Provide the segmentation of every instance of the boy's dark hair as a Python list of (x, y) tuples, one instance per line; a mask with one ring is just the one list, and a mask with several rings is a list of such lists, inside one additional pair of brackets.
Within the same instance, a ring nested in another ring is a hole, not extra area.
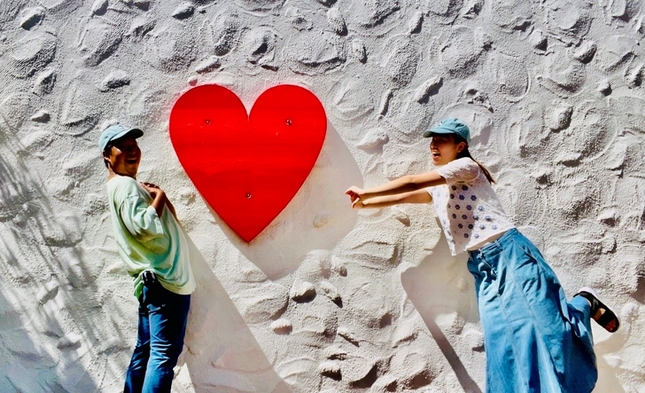
[(112, 143), (108, 143), (102, 153), (103, 161), (107, 169), (108, 165), (108, 163), (105, 159), (105, 157), (109, 157), (111, 154), (111, 150), (113, 145)]
[(455, 134), (453, 136), (455, 143), (466, 142), (466, 148), (460, 152), (457, 156), (457, 158), (462, 158), (467, 157), (473, 160), (480, 168), (483, 172), (487, 179), (491, 184), (495, 183), (495, 180), (485, 166), (473, 158), (471, 154), (468, 149), (468, 144), (464, 139), (459, 136)]

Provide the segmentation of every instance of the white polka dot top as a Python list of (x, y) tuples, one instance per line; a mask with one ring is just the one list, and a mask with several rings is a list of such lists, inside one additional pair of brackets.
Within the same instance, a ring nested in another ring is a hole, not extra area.
[(504, 212), (500, 202), (482, 170), (476, 162), (469, 158), (461, 158), (436, 168), (437, 173), (445, 179), (448, 184), (428, 188), (435, 208), (443, 229), (452, 255), (456, 255), (464, 251), (477, 249), (487, 243), (490, 238), (515, 227)]

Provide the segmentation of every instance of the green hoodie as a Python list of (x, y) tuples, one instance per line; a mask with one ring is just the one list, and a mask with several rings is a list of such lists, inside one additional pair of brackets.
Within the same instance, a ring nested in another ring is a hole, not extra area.
[(151, 270), (155, 273), (160, 284), (166, 289), (177, 294), (191, 294), (195, 288), (195, 283), (189, 260), (189, 248), (185, 233), (177, 220), (166, 206), (160, 218), (151, 204), (153, 200), (150, 194), (134, 179), (130, 177), (117, 175), (108, 181), (107, 187), (111, 213), (115, 235), (119, 252), (125, 264), (128, 274), (134, 278), (134, 295), (139, 298), (143, 288), (141, 273), (146, 270)]

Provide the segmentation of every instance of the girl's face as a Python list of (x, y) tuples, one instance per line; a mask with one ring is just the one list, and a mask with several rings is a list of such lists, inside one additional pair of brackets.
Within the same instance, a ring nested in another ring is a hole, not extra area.
[(456, 159), (459, 153), (465, 149), (467, 145), (465, 141), (456, 142), (454, 136), (449, 134), (432, 134), (431, 138), (430, 149), (431, 155), (434, 165), (439, 166), (444, 165)]
[(114, 173), (135, 178), (138, 171), (138, 167), (141, 160), (141, 151), (135, 138), (131, 137), (123, 137), (116, 141), (111, 148), (110, 155), (105, 157)]

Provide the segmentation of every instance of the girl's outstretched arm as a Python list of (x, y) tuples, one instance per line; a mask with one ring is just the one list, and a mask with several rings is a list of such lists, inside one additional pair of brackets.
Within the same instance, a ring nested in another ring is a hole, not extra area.
[(362, 189), (354, 186), (349, 188), (345, 193), (350, 196), (353, 203), (357, 198), (363, 201), (370, 198), (406, 193), (447, 183), (435, 170), (421, 174), (411, 175), (407, 175), (385, 183), (378, 186), (366, 189)]
[(363, 199), (357, 198), (352, 201), (352, 207), (356, 209), (369, 208), (381, 208), (404, 203), (428, 203), (432, 201), (431, 195), (424, 189), (419, 189), (419, 190), (403, 193), (375, 197), (367, 199)]

